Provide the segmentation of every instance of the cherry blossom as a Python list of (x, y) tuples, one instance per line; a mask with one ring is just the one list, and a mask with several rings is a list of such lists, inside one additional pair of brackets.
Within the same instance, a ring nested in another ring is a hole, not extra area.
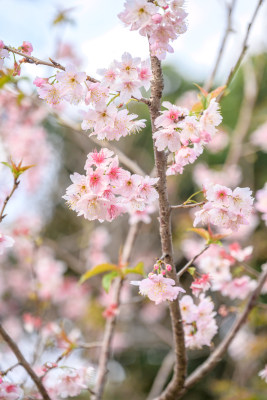
[(210, 277), (209, 274), (204, 274), (199, 278), (194, 280), (191, 285), (190, 288), (191, 288), (194, 295), (195, 296), (197, 297), (201, 294), (199, 293), (205, 292), (210, 289), (211, 285), (210, 281)]
[(251, 197), (252, 191), (248, 188), (237, 188), (233, 191), (226, 187), (218, 184), (214, 185), (210, 184), (206, 190), (206, 195), (207, 201), (204, 205), (201, 210), (196, 212), (195, 215), (194, 226), (198, 225), (199, 223), (206, 224), (210, 223), (217, 226), (234, 231), (238, 230), (240, 225), (244, 224), (248, 224), (248, 218), (252, 211), (253, 198)]
[[(102, 149), (98, 154), (96, 151), (89, 153), (87, 161), (85, 165), (86, 175), (81, 175), (77, 173), (71, 176), (73, 184), (67, 188), (67, 193), (63, 198), (67, 200), (68, 205), (80, 215), (83, 215), (86, 219), (93, 220), (97, 219), (101, 221), (106, 220), (110, 221), (122, 214), (127, 212), (131, 215), (137, 211), (144, 211), (146, 207), (158, 198), (158, 194), (153, 186), (157, 183), (158, 178), (143, 177), (138, 175), (132, 175), (128, 172), (120, 167), (117, 157), (111, 157), (113, 153), (106, 149)], [(101, 167), (95, 166), (100, 164)]]
[(213, 303), (209, 297), (205, 297), (203, 293), (200, 296), (199, 303), (196, 305), (193, 301), (192, 297), (188, 295), (183, 296), (180, 302), (181, 312), (184, 325), (186, 347), (191, 348), (200, 348), (205, 345), (209, 346), (211, 345), (211, 341), (215, 334), (217, 333), (218, 329), (215, 319), (216, 312), (213, 311), (214, 307)]
[(149, 299), (155, 302), (156, 306), (162, 302), (167, 301), (165, 300), (174, 301), (178, 296), (179, 292), (186, 292), (183, 288), (175, 286), (175, 281), (172, 279), (164, 277), (162, 273), (156, 274), (150, 273), (147, 278), (140, 281), (131, 281), (131, 284), (139, 286), (139, 291), (141, 295), (148, 296)]
[(267, 383), (267, 364), (266, 364), (263, 370), (259, 371), (258, 375)]
[(144, 36), (148, 35), (152, 54), (162, 60), (166, 57), (166, 52), (174, 52), (169, 42), (175, 40), (178, 36), (186, 31), (185, 19), (188, 14), (182, 9), (183, 1), (169, 1), (159, 2), (155, 4), (147, 0), (127, 0), (124, 5), (125, 7), (124, 11), (119, 14), (119, 18), (132, 30), (139, 30), (139, 33)]
[(256, 192), (256, 200), (255, 207), (259, 212), (263, 213), (262, 218), (265, 222), (266, 226), (267, 224), (267, 183), (265, 183), (264, 187)]
[(198, 115), (192, 115), (188, 109), (179, 107), (168, 102), (163, 102), (163, 106), (166, 108), (155, 121), (156, 127), (159, 128), (153, 135), (157, 149), (160, 151), (167, 149), (174, 154), (174, 162), (167, 168), (167, 175), (183, 174), (184, 166), (195, 161), (203, 151), (203, 146), (211, 141), (217, 130), (217, 126), (221, 123), (222, 118), (219, 111), (219, 106), (213, 98), (201, 117)]
[(0, 381), (0, 400), (17, 400), (21, 398), (23, 394), (23, 390), (18, 386), (17, 385), (6, 381), (2, 381), (1, 383)]
[(13, 238), (7, 235), (0, 233), (0, 255), (2, 255), (4, 253), (5, 249), (13, 246), (15, 241), (14, 240)]

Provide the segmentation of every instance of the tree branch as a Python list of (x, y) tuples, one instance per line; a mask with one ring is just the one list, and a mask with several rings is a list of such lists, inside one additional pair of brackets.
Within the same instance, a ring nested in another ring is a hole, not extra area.
[(215, 64), (211, 74), (205, 86), (205, 91), (209, 92), (212, 86), (219, 66), (222, 59), (223, 54), (228, 37), (231, 32), (233, 32), (232, 25), (232, 15), (234, 8), (236, 4), (236, 0), (232, 0), (232, 4), (228, 5), (227, 3), (227, 24), (225, 32), (220, 46)]
[[(248, 46), (247, 44), (251, 29), (254, 23), (259, 10), (261, 5), (262, 5), (264, 0), (259, 0), (251, 19), (251, 20), (248, 25), (246, 35), (245, 35), (240, 55), (236, 62), (236, 64), (232, 68), (229, 74), (225, 84), (226, 88), (228, 88), (240, 65), (242, 61), (247, 50)], [(217, 97), (217, 101), (219, 102), (223, 96), (225, 92), (225, 90), (220, 93), (221, 94)]]
[(178, 279), (182, 278), (181, 277), (195, 261), (198, 257), (204, 253), (209, 247), (209, 245), (206, 245), (201, 251), (201, 252), (196, 255), (181, 269), (177, 274)]
[(9, 195), (5, 198), (2, 208), (0, 212), (0, 223), (5, 217), (4, 212), (8, 202), (13, 195), (15, 191), (18, 187), (20, 182), (17, 178), (14, 177), (13, 186), (11, 191)]
[[(4, 49), (5, 49), (13, 53), (21, 56), (24, 57), (24, 62), (37, 65), (42, 65), (51, 67), (59, 69), (65, 71), (65, 67), (63, 66), (59, 63), (50, 58), (50, 62), (46, 61), (40, 59), (26, 54), (12, 47), (4, 45)], [(150, 104), (150, 100), (144, 98), (138, 99), (132, 95), (132, 99), (137, 100), (135, 101), (141, 102), (149, 106)], [(95, 83), (100, 82), (100, 81), (88, 75), (87, 76), (86, 80)]]
[(17, 345), (4, 329), (2, 325), (0, 323), (0, 335), (1, 335), (16, 357), (18, 361), (18, 362), (27, 372), (34, 382), (38, 389), (41, 395), (44, 400), (51, 400), (51, 399), (46, 390), (41, 380), (36, 374), (19, 349)]
[(147, 398), (147, 400), (151, 400), (156, 396), (160, 394), (163, 389), (166, 382), (173, 368), (174, 363), (175, 359), (174, 355), (173, 350), (170, 350), (167, 354), (163, 360), (155, 378), (153, 382), (153, 384)]
[[(116, 320), (116, 315), (108, 318), (106, 323), (100, 356), (99, 355), (98, 372), (96, 382), (94, 389), (94, 395), (92, 396), (92, 400), (100, 400), (102, 397), (107, 376), (107, 364), (109, 359), (112, 341), (115, 330)], [(131, 253), (137, 234), (138, 228), (138, 224), (130, 226), (123, 250), (121, 261), (122, 264), (126, 264), (129, 260)], [(123, 283), (123, 278), (118, 278), (115, 282), (114, 286), (113, 303), (119, 306), (120, 302), (120, 296)]]
[[(177, 286), (179, 282), (175, 272), (173, 258), (173, 250), (171, 229), (170, 210), (171, 210), (168, 199), (166, 173), (167, 160), (166, 155), (163, 151), (158, 151), (154, 142), (154, 154), (157, 173), (159, 180), (157, 184), (157, 188), (159, 196), (159, 217), (162, 254), (164, 254), (164, 261), (173, 266), (172, 271), (168, 272), (168, 276), (175, 280)], [(183, 387), (186, 375), (187, 364), (183, 326), (180, 309), (178, 301), (169, 302), (169, 305), (174, 343), (175, 359), (174, 371), (172, 379), (163, 393), (159, 396), (158, 400), (171, 400), (175, 399), (177, 394)], [(151, 118), (152, 134), (156, 131), (155, 120), (160, 114), (162, 92), (163, 90), (163, 80), (161, 64), (157, 57), (151, 56), (152, 77), (151, 88), (151, 99), (150, 114)]]
[(232, 327), (224, 339), (212, 353), (204, 363), (199, 367), (186, 379), (185, 384), (185, 389), (177, 399), (181, 398), (186, 391), (200, 380), (215, 367), (215, 366), (221, 359), (224, 354), (227, 350), (230, 344), (244, 323), (245, 323), (250, 312), (257, 304), (257, 299), (261, 292), (262, 288), (266, 281), (267, 277), (267, 267), (261, 274), (258, 280), (257, 286), (252, 293), (243, 311), (240, 315), (236, 320)]

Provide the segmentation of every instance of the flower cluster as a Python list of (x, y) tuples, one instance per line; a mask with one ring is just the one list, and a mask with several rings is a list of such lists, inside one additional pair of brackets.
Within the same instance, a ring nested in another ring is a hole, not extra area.
[(212, 98), (207, 108), (203, 111), (202, 116), (191, 112), (186, 108), (174, 105), (169, 102), (163, 102), (163, 106), (166, 108), (156, 120), (155, 123), (158, 129), (153, 135), (157, 149), (160, 151), (167, 149), (174, 154), (174, 160), (167, 170), (167, 175), (171, 175), (179, 173), (183, 173), (184, 166), (195, 161), (199, 155), (203, 152), (203, 146), (211, 141), (217, 130), (216, 127), (221, 123), (222, 119), (219, 110), (219, 104)]
[(205, 345), (209, 346), (211, 345), (211, 341), (215, 334), (217, 333), (218, 329), (215, 319), (216, 312), (213, 311), (214, 307), (213, 303), (209, 297), (204, 297), (204, 294), (201, 294), (198, 305), (194, 304), (192, 297), (188, 295), (183, 296), (180, 302), (181, 312), (184, 326), (186, 347), (191, 348), (200, 348)]
[(154, 186), (158, 180), (158, 178), (143, 177), (135, 174), (132, 175), (127, 171), (119, 167), (119, 163), (117, 155), (113, 157), (114, 153), (108, 149), (102, 148), (99, 152), (95, 151), (88, 154), (87, 160), (85, 165), (86, 175), (82, 175), (75, 173), (71, 177), (73, 184), (67, 188), (67, 194), (62, 198), (66, 199), (69, 206), (80, 215), (82, 215), (88, 220), (111, 221), (118, 216), (126, 212), (133, 214), (137, 211), (144, 211), (152, 202), (158, 198), (158, 194)]
[(78, 396), (82, 391), (87, 389), (92, 383), (94, 374), (94, 370), (92, 367), (84, 368), (86, 367), (80, 368), (62, 367), (64, 368), (59, 368), (51, 369), (45, 377), (43, 382), (49, 394), (53, 400), (58, 400), (71, 397)]
[(255, 207), (259, 212), (263, 213), (262, 219), (264, 220), (266, 225), (267, 225), (267, 181), (262, 189), (257, 191), (256, 194), (256, 200)]
[[(245, 299), (256, 286), (256, 281), (247, 275), (240, 275), (240, 263), (245, 262), (250, 258), (253, 248), (249, 246), (242, 249), (238, 242), (234, 242), (227, 248), (212, 244), (206, 252), (197, 259), (196, 264), (203, 274), (202, 279), (194, 281), (191, 286), (194, 295), (198, 295), (199, 285), (202, 292), (206, 282), (207, 284), (206, 288), (208, 289), (208, 283), (210, 283), (212, 291), (220, 291), (223, 296), (226, 296), (232, 299)], [(197, 248), (197, 243), (188, 241), (184, 245), (184, 250), (188, 253), (187, 258), (192, 257), (192, 248)], [(234, 272), (236, 271), (235, 266), (237, 266), (238, 275)]]
[(174, 51), (169, 42), (175, 40), (178, 36), (186, 31), (185, 19), (187, 14), (182, 7), (184, 3), (184, 0), (174, 0), (170, 1), (166, 0), (151, 1), (147, 0), (126, 0), (124, 11), (118, 15), (122, 22), (129, 26), (131, 30), (139, 30), (139, 33), (143, 36), (148, 36), (152, 55), (162, 60), (166, 57), (166, 51), (171, 53)]
[(34, 83), (37, 87), (37, 90), (40, 97), (41, 98), (46, 100), (49, 105), (55, 106), (59, 104), (63, 100), (64, 100), (72, 104), (77, 104), (84, 99), (85, 91), (83, 84), (87, 77), (85, 72), (78, 72), (75, 66), (71, 65), (67, 65), (64, 72), (58, 72), (55, 78), (52, 83), (49, 83), (49, 79), (45, 78), (36, 78)]
[(237, 187), (234, 191), (224, 186), (218, 184), (214, 185), (210, 184), (205, 191), (207, 201), (201, 209), (195, 213), (194, 227), (200, 223), (205, 224), (212, 224), (222, 228), (229, 229), (236, 232), (241, 224), (248, 225), (248, 218), (252, 211), (253, 199), (251, 195), (252, 191), (248, 188), (241, 188)]

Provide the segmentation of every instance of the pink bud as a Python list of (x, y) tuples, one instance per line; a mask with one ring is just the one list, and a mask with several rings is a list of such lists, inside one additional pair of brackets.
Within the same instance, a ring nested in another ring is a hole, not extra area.
[(172, 270), (172, 266), (170, 264), (166, 264), (166, 269), (167, 271), (171, 271)]
[(154, 269), (156, 270), (160, 269), (159, 268), (158, 264), (154, 264)]
[(1, 39), (0, 41), (0, 49), (3, 49), (4, 47), (4, 43)]
[(160, 24), (162, 20), (163, 16), (158, 13), (154, 14), (152, 17), (152, 21), (156, 24)]
[(162, 275), (165, 275), (166, 273), (166, 271), (164, 270), (162, 270)]

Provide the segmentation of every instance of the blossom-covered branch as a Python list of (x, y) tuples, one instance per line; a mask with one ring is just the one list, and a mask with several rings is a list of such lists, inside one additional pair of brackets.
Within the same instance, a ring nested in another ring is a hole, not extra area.
[(0, 334), (4, 340), (10, 348), (16, 357), (21, 366), (25, 369), (36, 385), (41, 395), (44, 400), (51, 400), (50, 396), (48, 394), (46, 389), (43, 384), (41, 380), (34, 371), (21, 352), (17, 345), (5, 330), (1, 324), (0, 325)]
[[(266, 281), (267, 277), (267, 268), (265, 268), (261, 274), (258, 280), (257, 285), (251, 294), (247, 303), (243, 311), (240, 315), (236, 320), (232, 327), (226, 336), (216, 349), (212, 353), (204, 363), (199, 367), (186, 379), (185, 384), (185, 392), (196, 383), (209, 372), (213, 369), (215, 365), (219, 362), (231, 343), (234, 338), (242, 326), (246, 321), (248, 316), (251, 311), (257, 304), (257, 300)], [(177, 399), (183, 396), (184, 392), (183, 392)]]

